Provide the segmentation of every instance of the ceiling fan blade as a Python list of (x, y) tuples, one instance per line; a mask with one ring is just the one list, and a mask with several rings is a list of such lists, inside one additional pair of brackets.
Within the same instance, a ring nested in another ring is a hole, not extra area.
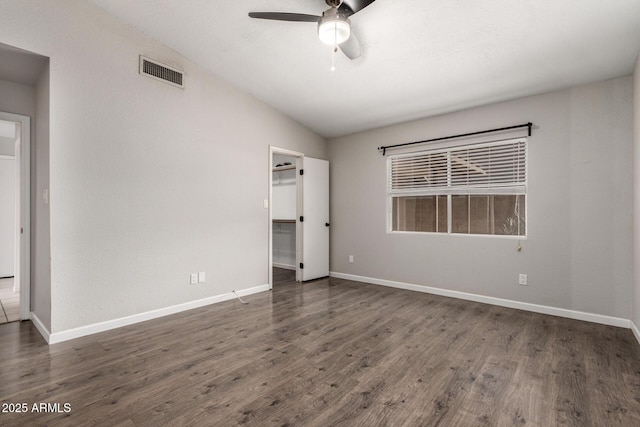
[(321, 18), (321, 16), (293, 13), (271, 12), (249, 12), (248, 16), (254, 18), (263, 19), (284, 21), (299, 22), (318, 22)]
[(376, 0), (343, 0), (343, 1), (338, 10), (348, 16), (356, 13), (368, 6)]
[(344, 54), (351, 60), (355, 59), (361, 56), (360, 45), (353, 31), (350, 36), (346, 41), (339, 45), (339, 47)]

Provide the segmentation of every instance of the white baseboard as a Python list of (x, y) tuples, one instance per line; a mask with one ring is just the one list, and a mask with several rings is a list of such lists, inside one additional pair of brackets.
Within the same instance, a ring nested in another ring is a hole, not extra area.
[[(640, 344), (640, 331), (636, 325), (629, 320), (620, 318), (516, 301), (497, 298), (462, 292), (368, 277), (336, 272), (330, 272), (331, 277), (420, 292), (472, 301), (505, 307), (585, 321), (631, 329)], [(98, 323), (93, 324), (55, 333), (49, 331), (35, 313), (31, 312), (31, 321), (47, 343), (53, 344), (101, 332), (193, 309), (237, 298), (232, 292), (198, 300)], [(245, 296), (269, 290), (268, 284), (236, 291), (238, 296)]]
[(640, 332), (638, 329), (638, 328), (633, 321), (630, 321), (630, 327), (635, 337), (639, 344), (640, 344)]
[(30, 318), (33, 324), (43, 337), (47, 343), (50, 343), (50, 332), (44, 325), (34, 312), (30, 312)]
[[(34, 319), (34, 324), (49, 344), (53, 344), (101, 332), (137, 323), (185, 311), (229, 300), (237, 298), (233, 292), (227, 293), (158, 309), (136, 314), (129, 316), (88, 325), (59, 332), (49, 333), (39, 320), (36, 322), (37, 317), (32, 314), (32, 319)], [(245, 296), (269, 290), (269, 285), (263, 285), (236, 291), (239, 296)]]
[(291, 265), (275, 263), (272, 263), (272, 266), (275, 267), (290, 270), (296, 270), (296, 269), (295, 265)]
[[(393, 281), (336, 272), (330, 272), (331, 277), (408, 290), (455, 298), (521, 310), (556, 316), (613, 326), (627, 328), (631, 328), (631, 321), (626, 319), (590, 313), (554, 307), (498, 298), (425, 286)], [(636, 337), (640, 340), (639, 336), (636, 332)]]

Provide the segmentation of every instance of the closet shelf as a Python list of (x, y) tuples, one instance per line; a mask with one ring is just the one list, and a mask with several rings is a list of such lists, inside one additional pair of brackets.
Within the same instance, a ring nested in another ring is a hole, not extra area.
[(272, 222), (275, 223), (296, 223), (296, 220), (294, 219), (273, 219)]
[(286, 166), (276, 167), (272, 168), (272, 171), (275, 172), (281, 171), (292, 170), (296, 169), (296, 165), (290, 165)]

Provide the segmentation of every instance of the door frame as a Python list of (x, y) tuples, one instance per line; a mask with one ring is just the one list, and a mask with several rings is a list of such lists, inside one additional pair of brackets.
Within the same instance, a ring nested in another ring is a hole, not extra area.
[[(273, 229), (272, 206), (272, 196), (273, 174), (272, 170), (273, 166), (273, 154), (281, 154), (299, 158), (304, 158), (304, 153), (269, 145), (268, 170), (268, 230), (269, 228), (268, 237), (268, 280), (269, 290), (273, 289)], [(296, 265), (296, 280), (298, 280), (299, 274), (299, 265)]]
[(16, 147), (15, 157), (19, 180), (16, 184), (19, 188), (20, 202), (17, 207), (19, 211), (18, 219), (20, 224), (17, 232), (21, 231), (18, 247), (16, 251), (16, 263), (18, 267), (15, 272), (20, 284), (20, 320), (30, 319), (30, 301), (31, 279), (30, 269), (31, 263), (30, 249), (31, 195), (30, 149), (31, 143), (31, 118), (27, 116), (0, 111), (0, 119), (16, 123), (20, 126), (20, 137)]

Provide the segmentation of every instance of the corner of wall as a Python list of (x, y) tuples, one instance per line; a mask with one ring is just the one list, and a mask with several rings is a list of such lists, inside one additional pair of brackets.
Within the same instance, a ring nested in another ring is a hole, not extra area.
[(640, 52), (637, 58), (633, 75), (633, 152), (632, 156), (633, 162), (632, 170), (633, 176), (632, 188), (633, 198), (632, 204), (633, 218), (632, 231), (633, 229), (633, 255), (632, 312), (631, 316), (632, 328), (637, 339), (640, 343), (640, 337), (636, 325), (640, 325)]

